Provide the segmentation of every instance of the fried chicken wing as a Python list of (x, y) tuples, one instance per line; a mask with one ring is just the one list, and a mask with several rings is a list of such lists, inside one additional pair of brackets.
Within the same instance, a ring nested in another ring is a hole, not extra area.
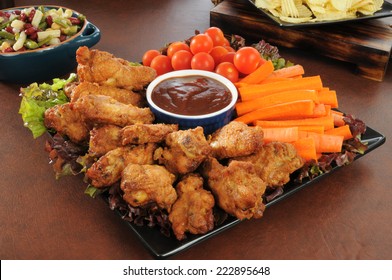
[(215, 203), (213, 195), (208, 191), (203, 188), (203, 179), (199, 174), (191, 173), (183, 177), (176, 187), (178, 198), (174, 204), (168, 218), (172, 224), (172, 228), (175, 235), (178, 240), (182, 240), (186, 237), (185, 233), (189, 232), (193, 234), (204, 234), (213, 229), (214, 225), (214, 221), (213, 208)]
[(71, 109), (70, 103), (64, 103), (66, 104), (56, 105), (47, 109), (44, 114), (44, 125), (48, 128), (54, 129), (60, 134), (68, 137), (72, 142), (79, 143), (87, 141), (89, 137), (89, 129), (80, 113)]
[(79, 82), (75, 81), (73, 82), (71, 82), (64, 85), (64, 92), (66, 96), (67, 96), (70, 101), (73, 93), (73, 90), (78, 86)]
[(258, 218), (262, 217), (265, 207), (262, 197), (266, 189), (266, 185), (262, 179), (258, 176), (252, 163), (232, 160), (227, 167), (220, 164), (216, 158), (209, 157), (203, 164), (202, 173), (207, 179), (209, 185), (214, 195), (218, 205), (226, 212), (236, 217), (241, 220), (243, 219)]
[(175, 131), (178, 131), (178, 124), (134, 124), (136, 125), (125, 126), (121, 131), (122, 145), (133, 144), (156, 143), (163, 141), (168, 134)]
[(80, 81), (94, 82), (103, 85), (113, 86), (130, 90), (140, 90), (149, 83), (156, 77), (156, 71), (152, 68), (144, 66), (131, 66), (129, 62), (123, 59), (115, 57), (114, 55), (107, 52), (93, 49), (91, 50), (85, 46), (81, 46), (76, 52), (76, 59), (78, 63), (77, 69), (77, 73)]
[(170, 212), (173, 204), (177, 198), (176, 189), (172, 186), (175, 180), (175, 176), (162, 166), (158, 165), (152, 165), (130, 164), (125, 167), (122, 173), (121, 185), (120, 186), (124, 193), (123, 199), (132, 206), (137, 207), (145, 205), (151, 202), (156, 202), (159, 207)]
[(93, 156), (98, 157), (102, 156), (108, 152), (122, 146), (121, 141), (121, 127), (114, 125), (103, 125), (101, 126), (95, 127), (90, 131), (89, 150), (89, 154)]
[(256, 153), (249, 156), (236, 158), (239, 160), (254, 163), (256, 171), (259, 176), (268, 186), (273, 188), (282, 186), (290, 181), (290, 174), (303, 166), (304, 160), (298, 155), (294, 146), (290, 143), (270, 142), (270, 143), (263, 145), (261, 149)]
[(87, 120), (94, 123), (105, 124), (111, 124), (123, 127), (127, 125), (138, 123), (152, 123), (154, 116), (149, 108), (142, 108), (136, 107), (130, 104), (124, 104), (108, 96), (98, 95), (88, 95), (80, 97), (75, 103), (71, 103), (71, 108), (77, 111)]
[(155, 156), (159, 161), (159, 163), (164, 165), (171, 172), (177, 174), (186, 174), (195, 171), (198, 167), (206, 158), (210, 153), (211, 149), (204, 135), (203, 128), (201, 127), (197, 127), (193, 129), (181, 130), (167, 134), (165, 141), (165, 147), (157, 150)]
[(71, 102), (75, 102), (76, 100), (82, 96), (91, 95), (89, 94), (98, 95), (102, 95), (109, 96), (124, 104), (131, 104), (138, 107), (143, 107), (145, 104), (145, 100), (142, 95), (126, 89), (123, 89), (111, 86), (104, 85), (100, 85), (96, 83), (86, 82), (81, 82), (71, 90), (70, 97)]
[(263, 133), (261, 127), (251, 127), (241, 122), (232, 121), (211, 135), (211, 137), (209, 140), (213, 155), (218, 159), (221, 159), (235, 157), (249, 155), (255, 152), (262, 146), (263, 142)]
[(109, 186), (115, 183), (121, 179), (121, 174), (124, 169), (127, 165), (131, 163), (140, 164), (154, 164), (153, 155), (154, 151), (156, 148), (156, 144), (148, 143), (150, 144), (121, 147), (115, 149), (110, 151), (100, 158), (88, 169), (86, 173), (87, 177), (91, 180), (91, 184), (95, 187), (99, 188)]

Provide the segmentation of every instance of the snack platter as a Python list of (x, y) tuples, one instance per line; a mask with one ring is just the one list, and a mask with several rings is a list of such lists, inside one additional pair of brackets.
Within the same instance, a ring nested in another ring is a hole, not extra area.
[[(242, 222), (234, 217), (229, 216), (224, 223), (216, 227), (211, 231), (203, 235), (189, 235), (185, 240), (179, 241), (173, 236), (169, 237), (164, 236), (157, 227), (151, 228), (147, 226), (139, 226), (130, 222), (124, 221), (150, 252), (157, 258), (166, 258), (185, 250), (222, 232)], [(342, 167), (335, 167), (329, 172), (307, 181), (301, 184), (297, 184), (289, 182), (284, 188), (284, 193), (267, 203), (265, 207), (269, 207), (275, 204), (302, 189), (306, 187), (310, 187), (312, 183), (318, 181), (326, 176), (332, 175), (332, 171)], [(355, 161), (377, 148), (384, 144), (386, 140), (385, 136), (367, 126), (366, 133), (362, 135), (362, 142), (368, 143), (368, 148), (364, 154), (358, 154), (355, 158)], [(123, 216), (120, 212), (116, 210), (116, 212), (119, 216)], [(103, 197), (106, 201), (107, 201), (107, 197)]]
[(251, 3), (259, 10), (260, 14), (269, 17), (273, 22), (282, 27), (299, 27), (314, 26), (341, 23), (356, 22), (364, 20), (374, 19), (392, 16), (392, 4), (385, 1), (382, 6), (381, 10), (378, 11), (371, 15), (360, 15), (354, 18), (334, 20), (322, 21), (317, 21), (298, 23), (292, 23), (283, 21), (279, 18), (273, 15), (266, 10), (260, 9), (255, 6), (255, 0), (249, 0), (250, 4)]
[[(255, 118), (253, 113), (256, 108), (238, 108), (236, 117), (227, 117), (227, 123), (207, 137), (200, 122), (195, 129), (185, 129), (180, 123), (156, 119), (153, 112), (143, 102), (143, 91), (147, 88), (147, 97), (158, 71), (147, 65), (132, 65), (108, 52), (82, 46), (76, 51), (77, 73), (71, 73), (68, 79), (53, 79), (53, 85), (34, 83), (21, 90), (22, 101), (20, 110), (25, 126), (31, 130), (35, 138), (47, 132), (52, 136), (45, 146), (57, 177), (85, 173), (85, 181), (88, 185), (85, 194), (104, 199), (108, 205), (129, 227), (156, 258), (165, 258), (189, 248), (247, 219), (261, 218), (265, 209), (301, 189), (370, 152), (385, 143), (385, 137), (351, 115), (330, 111), (338, 108), (336, 92), (323, 86), (320, 76), (302, 77), (303, 71), (302, 65), (290, 65), (281, 57), (271, 57), (259, 66), (261, 52), (256, 48), (266, 46), (260, 43), (254, 47), (238, 48), (237, 54), (249, 50), (256, 53), (255, 70), (241, 80), (243, 85), (237, 90), (242, 93), (241, 106), (252, 98), (249, 87), (271, 88), (271, 84), (257, 84), (261, 76), (284, 75), (290, 80), (272, 82), (273, 89), (286, 94), (284, 88), (292, 89), (300, 86), (318, 96), (296, 95), (293, 102), (279, 100), (278, 104), (266, 103), (268, 115)], [(305, 155), (295, 139), (288, 139), (265, 137), (268, 129), (262, 131), (259, 123), (252, 127), (247, 125), (257, 120), (274, 120), (277, 116), (282, 120), (311, 117), (312, 124), (316, 118), (322, 132), (303, 135), (307, 149)], [(324, 137), (323, 132), (336, 126), (342, 126), (348, 132)], [(266, 161), (254, 163), (240, 157), (250, 155)], [(238, 35), (231, 44), (245, 45), (245, 41)], [(269, 53), (265, 48), (263, 54), (276, 54), (277, 48), (269, 45)], [(257, 164), (269, 175), (263, 178), (256, 170)], [(284, 72), (275, 69), (273, 62), (280, 62)], [(281, 113), (271, 116), (271, 109), (279, 108)], [(113, 77), (113, 68), (116, 75), (115, 84), (107, 84)], [(109, 62), (110, 67), (102, 67), (102, 61)], [(209, 188), (204, 189), (204, 180), (208, 180)], [(284, 178), (270, 175), (275, 173), (283, 174)], [(270, 141), (260, 150), (263, 140)], [(230, 145), (221, 144), (230, 138)], [(270, 162), (281, 164), (268, 167)], [(284, 149), (283, 161), (279, 161)], [(241, 132), (241, 137), (232, 137)], [(141, 132), (146, 130), (147, 138)], [(105, 80), (98, 80), (103, 75)]]

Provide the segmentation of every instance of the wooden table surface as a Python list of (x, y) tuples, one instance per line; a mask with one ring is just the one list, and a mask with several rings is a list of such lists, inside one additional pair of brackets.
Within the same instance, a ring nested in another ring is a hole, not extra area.
[[(392, 68), (388, 69), (383, 82), (377, 82), (354, 75), (352, 65), (295, 49), (281, 48), (281, 56), (303, 65), (307, 75), (321, 75), (324, 84), (337, 91), (341, 110), (362, 119), (367, 125), (386, 136), (386, 143), (352, 164), (338, 170), (267, 209), (262, 219), (245, 221), (201, 243), (171, 257), (172, 259), (392, 259), (392, 237), (391, 232), (392, 210), (392, 145), (388, 140), (392, 135), (392, 114), (390, 109), (392, 104)], [(44, 148), (45, 136), (34, 140), (28, 130), (24, 127), (18, 111), (20, 103), (19, 85), (0, 82), (0, 259), (152, 259), (153, 257), (136, 236), (120, 218), (113, 213), (102, 200), (91, 198), (84, 194), (85, 184), (79, 176), (56, 179)], [(204, 30), (209, 26), (209, 15), (213, 5), (210, 0), (189, 0), (75, 1), (56, 1), (85, 14), (90, 21), (99, 27), (102, 33), (101, 41), (94, 47), (132, 61), (140, 61), (145, 50), (160, 47), (169, 42), (190, 37), (195, 29)], [(16, 5), (46, 4), (52, 1), (15, 1)]]

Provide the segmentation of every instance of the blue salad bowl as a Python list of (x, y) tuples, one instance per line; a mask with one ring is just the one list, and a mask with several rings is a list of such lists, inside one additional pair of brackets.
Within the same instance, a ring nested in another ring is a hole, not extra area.
[[(21, 84), (28, 84), (34, 82), (43, 82), (48, 81), (54, 78), (61, 77), (75, 70), (77, 65), (76, 58), (76, 50), (81, 46), (91, 47), (98, 43), (101, 37), (101, 33), (98, 27), (93, 24), (86, 19), (83, 24), (82, 28), (75, 35), (60, 43), (39, 49), (5, 53), (0, 52), (0, 81), (3, 82)], [(18, 10), (22, 10), (32, 6), (25, 6), (21, 7), (9, 8), (5, 10), (0, 10), (4, 12)], [(63, 8), (64, 10), (69, 8), (50, 5), (52, 6), (44, 6), (45, 9), (56, 9)], [(77, 17), (80, 13), (71, 9), (73, 12), (73, 16)]]

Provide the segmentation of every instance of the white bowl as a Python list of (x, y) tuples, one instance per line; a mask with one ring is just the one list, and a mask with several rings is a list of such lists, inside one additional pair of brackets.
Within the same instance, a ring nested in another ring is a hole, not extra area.
[[(180, 129), (187, 129), (199, 126), (203, 127), (205, 134), (210, 134), (223, 126), (232, 120), (234, 113), (235, 107), (238, 97), (238, 93), (236, 88), (233, 83), (226, 78), (213, 72), (198, 70), (180, 70), (178, 71), (173, 71), (159, 76), (149, 84), (146, 94), (147, 101), (156, 118), (156, 123), (161, 123), (178, 124)], [(155, 87), (163, 81), (169, 79), (177, 77), (186, 77), (189, 76), (198, 76), (210, 78), (215, 80), (226, 86), (232, 96), (231, 102), (228, 105), (221, 109), (211, 113), (198, 115), (186, 115), (173, 113), (159, 107), (152, 99), (152, 93)]]

